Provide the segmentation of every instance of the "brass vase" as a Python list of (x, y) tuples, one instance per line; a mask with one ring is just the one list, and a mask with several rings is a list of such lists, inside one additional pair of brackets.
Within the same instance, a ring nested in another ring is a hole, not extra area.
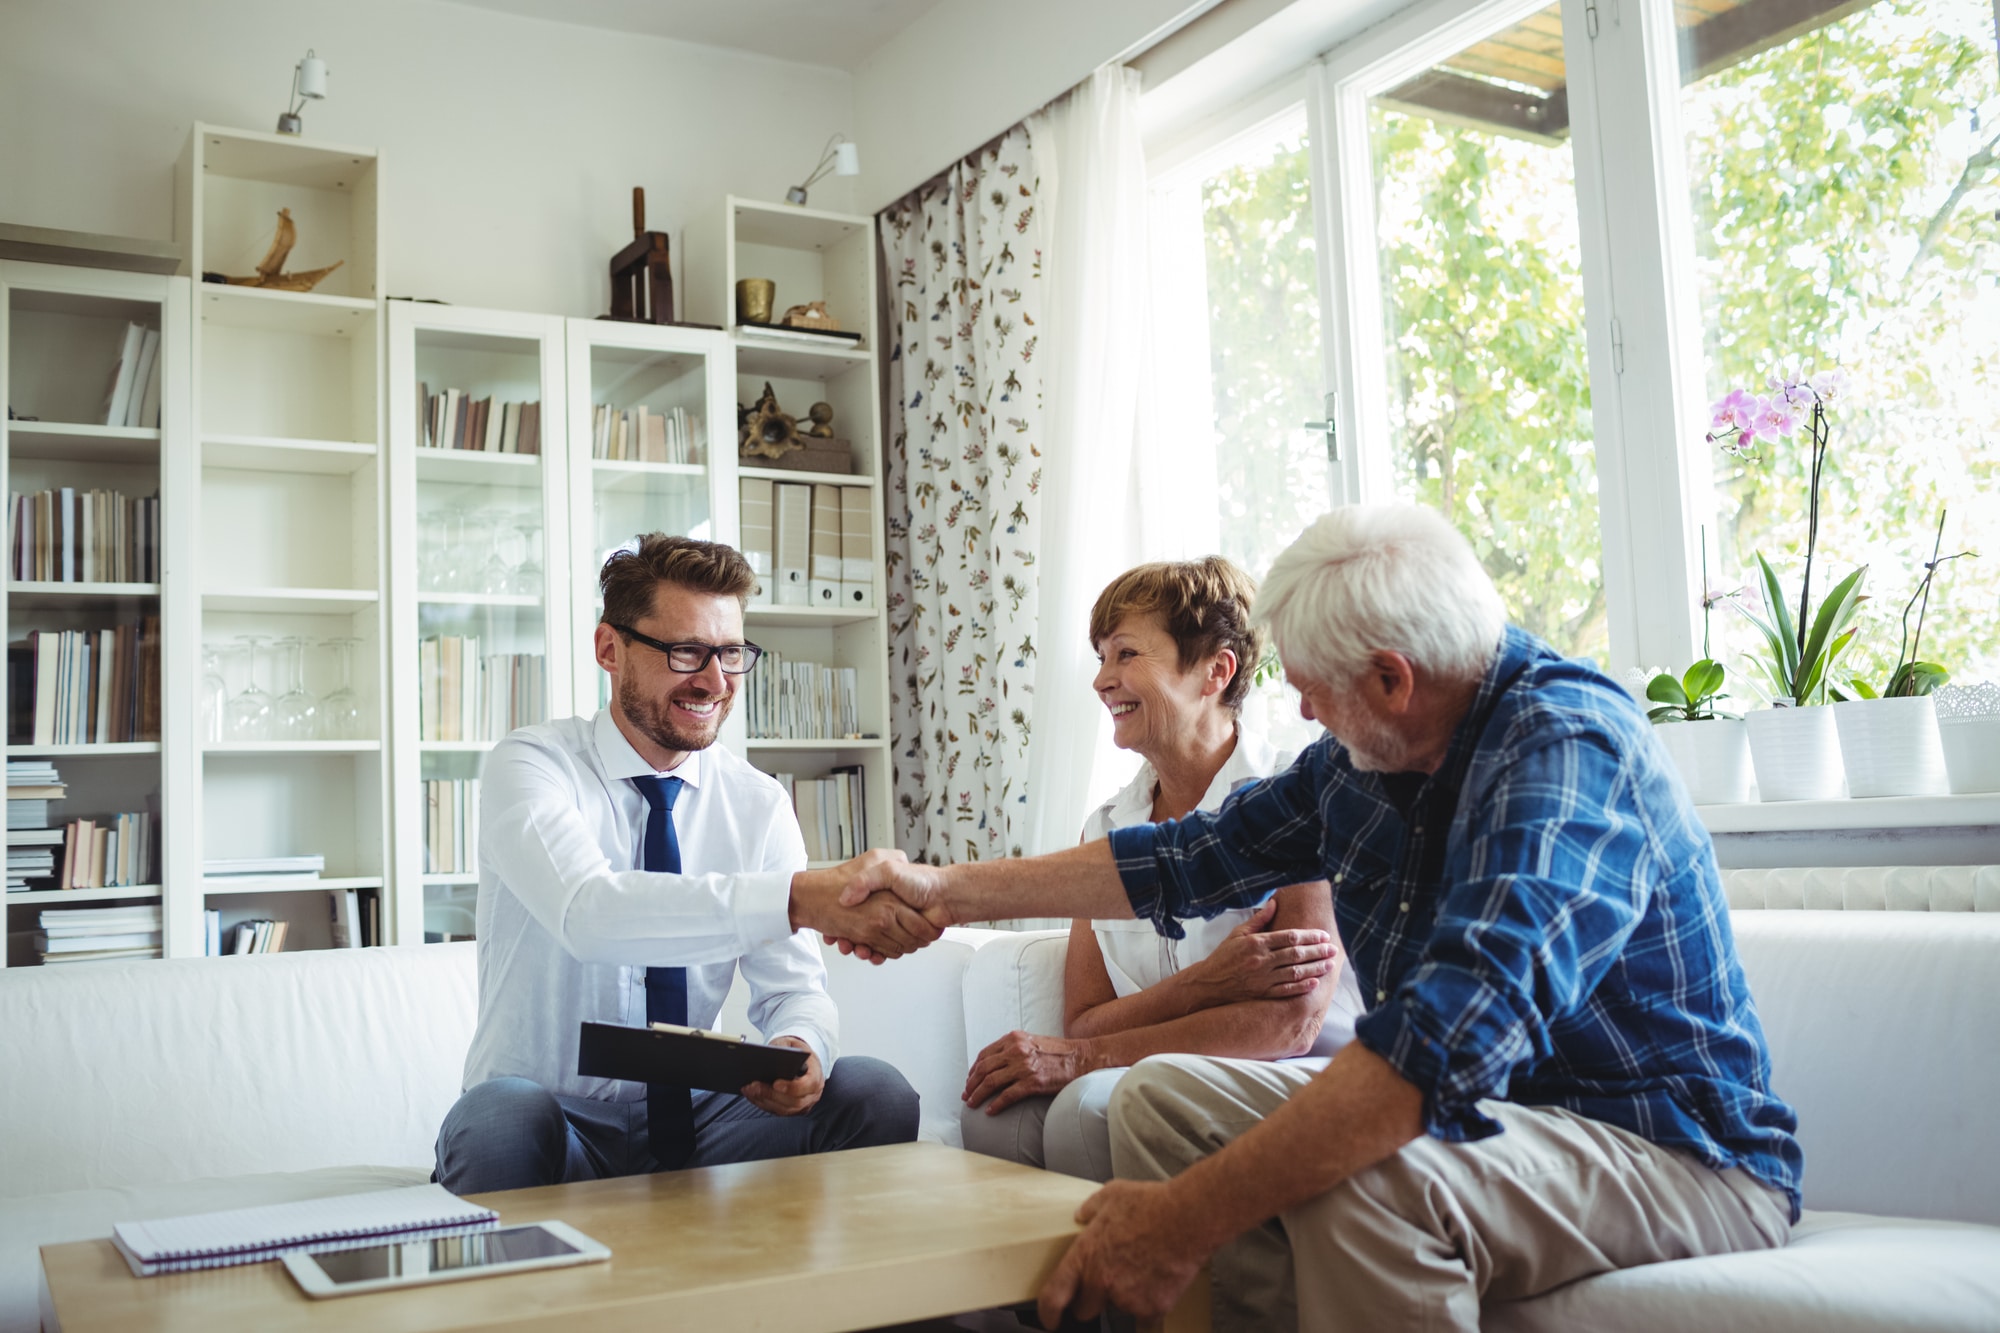
[(737, 281), (735, 288), (737, 323), (742, 324), (771, 324), (775, 302), (775, 282), (768, 279), (748, 278)]

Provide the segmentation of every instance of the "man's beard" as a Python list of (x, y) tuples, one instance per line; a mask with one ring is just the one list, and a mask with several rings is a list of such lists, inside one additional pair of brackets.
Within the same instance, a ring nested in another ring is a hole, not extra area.
[(665, 699), (642, 694), (628, 677), (620, 683), (618, 701), (625, 718), (642, 734), (667, 751), (681, 753), (700, 751), (712, 745), (733, 706), (734, 694), (713, 696), (717, 707), (705, 725), (698, 730), (680, 723), (675, 716), (672, 695)]
[(1402, 739), (1386, 725), (1374, 721), (1356, 708), (1353, 716), (1343, 719), (1343, 731), (1353, 734), (1334, 737), (1348, 752), (1350, 763), (1358, 772), (1401, 772), (1407, 768), (1408, 747)]

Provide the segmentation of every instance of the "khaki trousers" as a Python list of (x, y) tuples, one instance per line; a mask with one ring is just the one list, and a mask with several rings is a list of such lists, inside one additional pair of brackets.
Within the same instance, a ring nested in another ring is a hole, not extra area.
[[(1659, 1147), (1630, 1132), (1558, 1109), (1489, 1102), (1480, 1108), (1504, 1125), (1503, 1134), (1460, 1145), (1426, 1137), (1225, 1246), (1213, 1259), (1214, 1327), (1221, 1333), (1295, 1329), (1357, 1333), (1478, 1329), (1481, 1302), (1526, 1299), (1585, 1276), (1660, 1261), (1782, 1246), (1790, 1235), (1788, 1200), (1739, 1169), (1718, 1172), (1686, 1154)], [(1159, 1055), (1138, 1063), (1121, 1081), (1111, 1103), (1112, 1155), (1118, 1179), (1167, 1179), (1224, 1146), (1268, 1115), (1314, 1076), (1314, 1071), (1265, 1062)]]

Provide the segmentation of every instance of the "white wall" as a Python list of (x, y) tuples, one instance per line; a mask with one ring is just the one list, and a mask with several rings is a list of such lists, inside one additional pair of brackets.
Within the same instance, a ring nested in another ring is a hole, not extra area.
[(877, 211), (1088, 76), (1097, 66), (1141, 49), (1218, 0), (1012, 0), (1004, 5), (988, 0), (944, 0), (902, 31), (856, 69), (854, 136), (861, 149), (862, 167), (856, 202), (867, 211)]
[[(0, 0), (0, 221), (164, 239), (173, 237), (172, 169), (193, 120), (270, 131), (282, 107), (294, 65), (310, 46), (330, 65), (329, 98), (305, 108), (306, 138), (379, 147), (385, 152), (383, 245), (388, 294), (587, 317), (608, 309), (608, 257), (630, 238), (630, 187), (646, 188), (649, 228), (679, 233), (686, 219), (727, 192), (775, 200), (811, 167), (829, 134), (854, 124), (849, 74), (652, 37), (624, 35), (424, 0)], [(830, 177), (813, 188), (813, 205), (842, 210), (854, 202), (849, 180)]]

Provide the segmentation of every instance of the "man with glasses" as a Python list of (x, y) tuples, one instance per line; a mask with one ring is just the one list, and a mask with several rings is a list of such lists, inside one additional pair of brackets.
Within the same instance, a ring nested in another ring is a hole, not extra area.
[[(597, 664), (611, 676), (611, 703), (595, 715), (520, 727), (494, 748), (483, 767), (477, 936), (480, 1009), (460, 1096), (437, 1138), (437, 1180), (463, 1194), (908, 1141), (917, 1133), (918, 1096), (892, 1066), (858, 1056), (836, 1061), (837, 1018), (812, 930), (867, 942), (889, 957), (933, 941), (937, 930), (889, 895), (841, 908), (837, 872), (808, 872), (802, 835), (787, 795), (776, 781), (713, 743), (761, 649), (743, 639), (743, 608), (754, 579), (745, 558), (728, 546), (654, 533), (610, 557), (600, 575), (603, 610), (594, 638)], [(739, 966), (751, 991), (750, 1019), (770, 1041), (808, 1052), (807, 1070), (796, 1080), (747, 1085), (738, 1096), (577, 1075), (579, 1023), (713, 1025)]]

